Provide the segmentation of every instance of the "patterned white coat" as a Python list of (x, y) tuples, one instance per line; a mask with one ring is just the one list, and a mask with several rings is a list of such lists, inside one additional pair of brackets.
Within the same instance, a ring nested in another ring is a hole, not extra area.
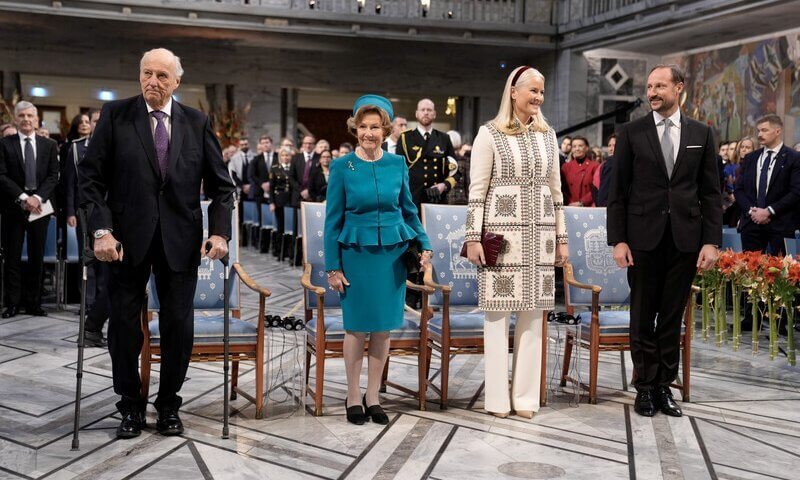
[(554, 268), (556, 244), (567, 243), (556, 136), (552, 128), (545, 132), (526, 131), (516, 135), (506, 135), (489, 123), (480, 128), (473, 145), (471, 160), (469, 198), (465, 241), (479, 240), (482, 230), (504, 235), (504, 244), (495, 267), (478, 267), (479, 307), (485, 311), (525, 311), (537, 309), (550, 309), (554, 308), (555, 272)]

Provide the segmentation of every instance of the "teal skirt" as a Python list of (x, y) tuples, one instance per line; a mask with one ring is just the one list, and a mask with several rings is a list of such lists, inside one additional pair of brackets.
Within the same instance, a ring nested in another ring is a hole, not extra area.
[(399, 328), (403, 325), (406, 284), (406, 268), (403, 262), (403, 255), (407, 248), (407, 241), (388, 246), (364, 246), (340, 244), (343, 272), (350, 285), (340, 297), (343, 315), (344, 330), (358, 332), (381, 332)]

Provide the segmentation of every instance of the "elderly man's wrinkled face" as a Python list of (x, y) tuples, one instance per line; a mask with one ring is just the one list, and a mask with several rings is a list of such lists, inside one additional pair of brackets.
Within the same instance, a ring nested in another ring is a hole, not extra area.
[(142, 61), (140, 73), (140, 83), (143, 95), (148, 104), (154, 109), (161, 109), (167, 104), (173, 93), (180, 84), (180, 80), (177, 76), (177, 66), (174, 58), (167, 54), (157, 52), (145, 56)]
[(28, 108), (20, 111), (15, 115), (15, 121), (18, 131), (24, 135), (29, 136), (39, 125), (39, 120), (36, 111), (32, 108)]

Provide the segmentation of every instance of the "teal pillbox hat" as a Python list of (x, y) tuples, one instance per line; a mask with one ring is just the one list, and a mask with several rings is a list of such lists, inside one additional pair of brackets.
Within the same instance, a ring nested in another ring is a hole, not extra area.
[(393, 120), (393, 109), (391, 101), (382, 96), (373, 94), (369, 94), (359, 97), (355, 102), (353, 108), (353, 115), (355, 115), (359, 108), (369, 105), (375, 106), (385, 111), (388, 115), (390, 120)]

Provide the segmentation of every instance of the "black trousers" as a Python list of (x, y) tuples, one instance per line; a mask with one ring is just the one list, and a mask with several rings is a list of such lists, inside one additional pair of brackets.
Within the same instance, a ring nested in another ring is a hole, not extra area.
[(696, 271), (698, 252), (681, 252), (676, 248), (669, 223), (663, 237), (655, 250), (650, 251), (632, 250), (634, 266), (628, 267), (628, 279), (631, 289), (630, 349), (636, 375), (634, 386), (640, 391), (660, 386), (669, 386), (677, 377), (680, 358), (680, 335), (683, 315)]
[(160, 331), (161, 361), (159, 389), (155, 404), (157, 409), (168, 407), (179, 408), (182, 400), (177, 394), (181, 388), (187, 372), (193, 341), (193, 301), (197, 280), (197, 267), (181, 272), (172, 271), (167, 263), (161, 238), (161, 229), (157, 228), (145, 260), (138, 265), (116, 262), (111, 265), (111, 276), (110, 291), (111, 307), (108, 337), (112, 365), (114, 392), (124, 397), (117, 405), (121, 412), (131, 409), (144, 410), (147, 400), (141, 397), (141, 384), (139, 374), (139, 357), (143, 342), (140, 321), (140, 315), (145, 299), (145, 290), (152, 269), (160, 305), (158, 318)]
[[(749, 223), (741, 229), (742, 246), (745, 251), (761, 251), (763, 254), (768, 252), (773, 255), (781, 255), (785, 254), (784, 234), (773, 231), (769, 225), (760, 225), (753, 223)], [(793, 232), (786, 235), (786, 237), (794, 237)]]
[[(109, 287), (111, 272), (111, 266), (106, 262), (95, 262), (88, 267), (87, 272), (86, 302), (87, 314), (85, 327), (87, 331), (96, 332), (101, 332), (104, 325), (110, 314), (110, 304)], [(82, 255), (84, 247), (84, 238), (82, 225), (78, 224), (77, 229), (78, 253)]]
[[(2, 214), (2, 239), (5, 258), (5, 300), (6, 306), (41, 307), (43, 259), (46, 237), (50, 220), (50, 216), (45, 217), (29, 223), (22, 211), (17, 212), (12, 209)], [(21, 261), (23, 242), (27, 231), (27, 247), (28, 259), (27, 264), (23, 270)]]

